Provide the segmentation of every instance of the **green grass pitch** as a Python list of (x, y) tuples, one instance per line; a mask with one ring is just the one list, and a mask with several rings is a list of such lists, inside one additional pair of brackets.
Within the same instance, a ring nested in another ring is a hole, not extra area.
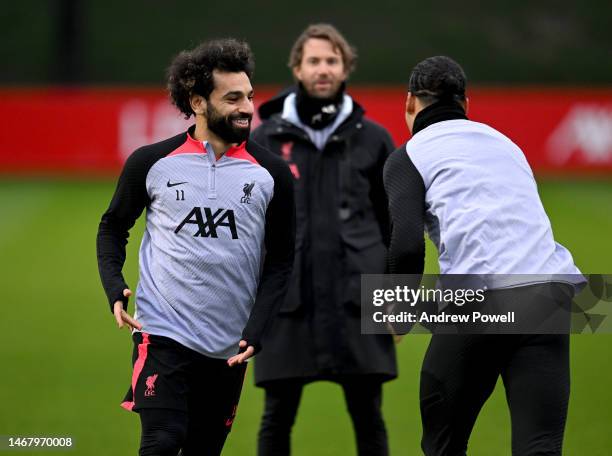
[[(0, 323), (0, 435), (72, 436), (76, 447), (66, 454), (94, 456), (137, 454), (139, 427), (137, 416), (120, 408), (119, 404), (131, 378), (131, 341), (128, 332), (118, 330), (107, 307), (99, 281), (95, 256), (95, 237), (99, 218), (109, 202), (114, 186), (109, 182), (21, 181), (5, 179), (0, 185), (0, 250), (3, 299)], [(557, 239), (571, 250), (578, 265), (587, 273), (612, 273), (612, 182), (547, 180), (540, 182), (540, 191)], [(580, 335), (572, 337), (572, 391), (565, 443), (566, 455), (610, 455), (612, 451), (612, 335)], [(320, 383), (306, 387), (292, 439), (295, 456), (356, 454), (353, 435), (340, 388), (330, 383)], [(418, 407), (418, 375), (428, 336), (406, 336), (398, 348), (400, 379), (386, 384), (384, 392), (384, 409), (392, 454), (419, 455), (420, 423)], [(502, 389), (499, 385), (479, 417), (471, 440), (470, 456), (510, 455), (509, 417)], [(262, 408), (263, 391), (252, 386), (252, 371), (249, 371), (234, 427), (224, 451), (225, 455), (254, 455), (258, 423)], [(132, 233), (125, 272), (130, 284), (135, 289), (137, 275), (137, 251), (143, 226), (142, 219)], [(429, 245), (428, 271), (435, 271), (435, 255)], [(17, 452), (21, 454), (41, 454), (37, 452)]]

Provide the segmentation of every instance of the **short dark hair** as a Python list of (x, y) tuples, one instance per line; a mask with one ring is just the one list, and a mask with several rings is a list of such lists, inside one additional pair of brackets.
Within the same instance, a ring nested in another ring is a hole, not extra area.
[(319, 23), (310, 25), (306, 28), (296, 40), (291, 49), (288, 64), (291, 69), (300, 66), (302, 60), (304, 44), (311, 38), (320, 39), (329, 41), (334, 49), (339, 51), (343, 60), (344, 69), (348, 75), (356, 68), (357, 53), (354, 47), (350, 45), (341, 33), (333, 25), (324, 23)]
[(465, 101), (465, 93), (467, 81), (465, 73), (461, 66), (451, 58), (444, 56), (434, 56), (426, 59), (418, 63), (412, 71), (409, 81), (408, 90), (427, 104), (442, 100), (455, 101)]
[(173, 104), (188, 118), (193, 114), (190, 103), (190, 98), (193, 93), (203, 96), (207, 100), (214, 89), (213, 70), (225, 72), (245, 72), (250, 79), (254, 70), (254, 58), (249, 45), (245, 42), (230, 38), (205, 41), (193, 50), (184, 50), (175, 57), (167, 71), (167, 87)]

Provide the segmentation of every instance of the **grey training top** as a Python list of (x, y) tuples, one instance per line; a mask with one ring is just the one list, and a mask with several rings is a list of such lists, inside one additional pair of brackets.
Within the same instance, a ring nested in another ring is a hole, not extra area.
[(245, 143), (231, 148), (217, 161), (210, 144), (195, 140), (186, 132), (168, 140), (139, 149), (126, 162), (110, 207), (102, 218), (98, 235), (98, 258), (101, 277), (112, 309), (115, 300), (122, 300), (121, 291), (127, 287), (121, 274), (128, 230), (146, 206), (146, 227), (140, 248), (139, 269), (140, 276), (136, 296), (136, 318), (142, 323), (144, 332), (171, 338), (185, 346), (210, 357), (227, 358), (237, 352), (239, 339), (243, 338), (257, 349), (268, 320), (284, 295), (292, 264), (294, 236), (294, 212), (292, 177), (283, 161), (254, 143)]
[(385, 166), (385, 186), (389, 197), (393, 228), (390, 252), (390, 268), (393, 273), (422, 273), (423, 227), (438, 249), (440, 274), (476, 274), (484, 276), (488, 288), (504, 288), (551, 281), (568, 282), (577, 285), (584, 281), (568, 250), (554, 240), (550, 222), (540, 201), (534, 176), (520, 148), (498, 131), (484, 124), (471, 121), (450, 111), (446, 121), (444, 110), (439, 109), (428, 117), (425, 111), (423, 118), (428, 119), (405, 146), (392, 154)]

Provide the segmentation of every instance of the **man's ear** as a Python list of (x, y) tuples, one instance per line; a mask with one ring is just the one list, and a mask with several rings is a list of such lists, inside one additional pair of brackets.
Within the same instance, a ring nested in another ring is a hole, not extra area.
[(200, 95), (196, 94), (192, 94), (190, 97), (190, 104), (191, 108), (196, 115), (203, 115), (206, 111), (206, 101), (204, 97)]
[(409, 92), (408, 92), (406, 100), (406, 104), (405, 108), (407, 116), (408, 115), (414, 115), (416, 110), (416, 97), (411, 94), (413, 93)]
[(467, 96), (462, 104), (463, 107), (466, 115), (468, 114), (469, 106), (469, 99)]
[(301, 70), (300, 72), (301, 65), (297, 65), (292, 68), (292, 72), (295, 79), (295, 80), (300, 81), (301, 81)]

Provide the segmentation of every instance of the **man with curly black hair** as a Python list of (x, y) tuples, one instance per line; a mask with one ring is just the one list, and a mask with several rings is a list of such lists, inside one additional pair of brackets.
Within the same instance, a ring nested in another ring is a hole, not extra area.
[[(173, 104), (187, 117), (195, 116), (195, 124), (187, 131), (163, 141), (139, 148), (127, 159), (109, 208), (102, 217), (97, 238), (98, 263), (102, 282), (118, 326), (131, 328), (135, 345), (133, 355), (134, 369), (131, 385), (122, 407), (139, 413), (142, 426), (140, 455), (219, 455), (235, 416), (246, 367), (245, 361), (261, 349), (261, 339), (268, 322), (284, 296), (293, 263), (295, 224), (292, 175), (283, 160), (248, 140), (253, 108), (253, 90), (250, 81), (255, 64), (248, 44), (231, 39), (208, 41), (192, 50), (179, 53), (168, 70), (168, 87)], [(146, 207), (146, 228), (139, 254), (140, 277), (134, 318), (127, 313), (128, 298), (133, 294), (122, 276), (128, 232)]]

